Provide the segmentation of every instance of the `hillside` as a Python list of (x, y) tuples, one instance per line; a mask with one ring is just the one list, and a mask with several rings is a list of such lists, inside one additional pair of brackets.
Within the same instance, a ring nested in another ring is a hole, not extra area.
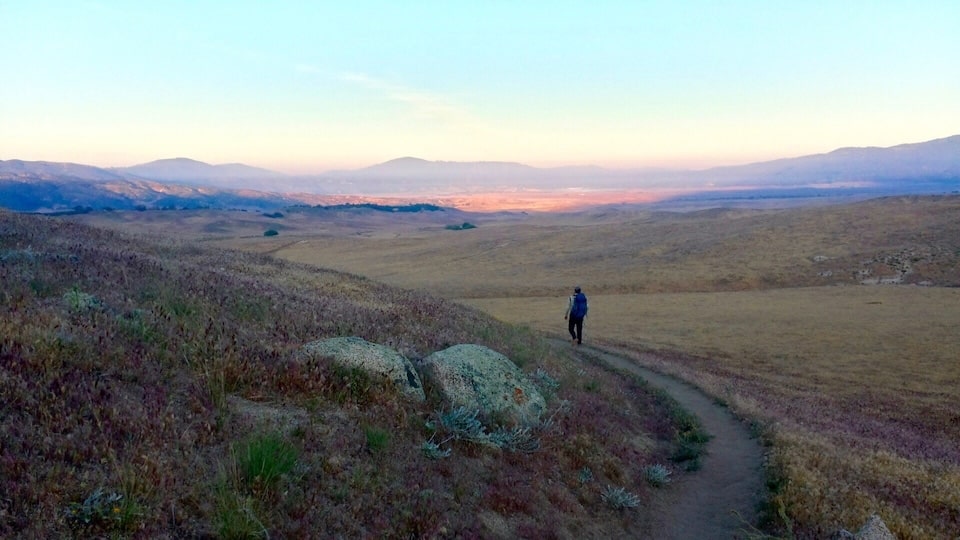
[[(270, 253), (275, 257), (356, 273), (395, 285), (461, 300), (494, 316), (559, 337), (565, 330), (561, 316), (571, 284), (582, 284), (591, 299), (586, 339), (622, 349), (631, 362), (688, 381), (751, 422), (771, 447), (765, 469), (772, 490), (777, 537), (826, 538), (842, 526), (853, 531), (877, 511), (899, 538), (948, 538), (960, 525), (954, 506), (943, 503), (960, 497), (958, 394), (960, 337), (955, 327), (960, 317), (960, 196), (884, 197), (852, 204), (762, 210), (721, 208), (691, 212), (659, 212), (620, 207), (565, 214), (489, 216), (474, 221), (476, 229), (454, 231), (410, 216), (291, 212), (279, 219), (245, 222), (234, 213), (212, 212), (96, 213), (68, 218), (149, 234), (171, 234), (201, 242)], [(279, 236), (265, 239), (261, 232), (268, 222), (284, 226)]]
[[(271, 239), (226, 232), (214, 240), (221, 245), (271, 253), (284, 258), (357, 273), (401, 287), (431, 290), (448, 297), (467, 298), (560, 295), (573, 283), (589, 283), (592, 292), (608, 294), (763, 290), (790, 287), (890, 283), (960, 286), (960, 237), (957, 233), (960, 196), (886, 197), (852, 204), (767, 210), (717, 209), (692, 212), (655, 212), (639, 210), (598, 210), (569, 214), (492, 216), (474, 221), (478, 228), (456, 233), (426, 226), (411, 230), (399, 219), (373, 226), (370, 222), (338, 231), (332, 227), (332, 216), (290, 214), (280, 237)], [(167, 225), (123, 221), (123, 226), (153, 231), (165, 226), (185, 235), (200, 228), (166, 220)], [(107, 224), (108, 220), (91, 214), (86, 220)]]
[[(426, 294), (395, 289), (356, 276), (249, 254), (118, 233), (57, 219), (0, 212), (0, 467), (0, 536), (29, 538), (78, 536), (207, 537), (304, 537), (318, 534), (348, 537), (580, 536), (617, 537), (649, 534), (644, 509), (615, 510), (605, 503), (604, 489), (620, 485), (643, 501), (657, 496), (642, 474), (646, 465), (665, 462), (678, 476), (684, 473), (669, 458), (695, 423), (666, 398), (633, 379), (619, 377), (552, 349), (528, 331), (501, 323), (473, 310)], [(414, 361), (456, 343), (479, 343), (504, 353), (549, 390), (549, 420), (535, 429), (539, 450), (518, 453), (451, 439), (449, 458), (429, 459), (421, 448), (437, 431), (444, 405), (428, 385), (426, 404), (405, 403), (391, 385), (327, 363), (301, 365), (296, 352), (309, 341), (348, 334), (391, 346)]]

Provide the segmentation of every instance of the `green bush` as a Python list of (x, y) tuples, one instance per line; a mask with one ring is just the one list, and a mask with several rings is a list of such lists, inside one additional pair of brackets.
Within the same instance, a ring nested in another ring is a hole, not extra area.
[(241, 477), (248, 487), (252, 487), (256, 485), (271, 486), (276, 484), (282, 476), (290, 472), (295, 465), (298, 457), (296, 449), (277, 434), (264, 434), (255, 437), (244, 445), (237, 459), (238, 468)]
[(280, 233), (279, 232), (273, 229), (267, 229), (263, 234), (264, 237), (276, 236)]
[(464, 230), (473, 229), (477, 226), (465, 221), (463, 224), (449, 225), (446, 226), (445, 229), (450, 230)]
[(256, 502), (253, 498), (242, 496), (230, 489), (225, 485), (219, 485), (216, 494), (216, 520), (217, 530), (220, 538), (229, 539), (242, 539), (265, 538), (269, 537), (264, 526), (257, 516), (255, 509)]
[(389, 440), (389, 434), (387, 431), (371, 426), (367, 426), (363, 428), (366, 439), (368, 449), (373, 453), (378, 453), (382, 451), (387, 447)]
[(85, 293), (75, 287), (63, 295), (64, 301), (68, 308), (72, 312), (82, 312), (91, 310), (99, 307), (100, 303), (98, 299), (92, 295)]

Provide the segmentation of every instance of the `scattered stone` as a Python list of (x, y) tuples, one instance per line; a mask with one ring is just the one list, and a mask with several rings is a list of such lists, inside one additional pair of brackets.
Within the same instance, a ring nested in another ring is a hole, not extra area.
[(337, 337), (308, 343), (302, 348), (305, 354), (330, 358), (343, 366), (361, 369), (372, 374), (385, 377), (394, 383), (404, 396), (413, 401), (422, 402), (426, 400), (420, 377), (410, 361), (398, 352), (386, 346), (370, 342), (358, 337)]
[(454, 407), (463, 407), (469, 410), (479, 410), (482, 415), (503, 415), (510, 421), (523, 425), (536, 424), (546, 407), (545, 400), (536, 387), (516, 365), (505, 356), (484, 346), (461, 344), (433, 353), (424, 359), (423, 368), (425, 376), (436, 385), (446, 401)]

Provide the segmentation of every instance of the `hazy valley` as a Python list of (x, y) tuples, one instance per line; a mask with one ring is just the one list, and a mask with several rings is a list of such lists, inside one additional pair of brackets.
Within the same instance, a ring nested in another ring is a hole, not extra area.
[(951, 137), (884, 148), (841, 148), (831, 152), (742, 165), (695, 170), (647, 169), (610, 169), (594, 166), (539, 168), (512, 162), (445, 162), (406, 157), (355, 170), (341, 170), (309, 175), (291, 175), (237, 163), (214, 165), (186, 158), (163, 159), (129, 167), (103, 168), (80, 164), (14, 160), (0, 161), (0, 206), (22, 212), (77, 212), (106, 209), (184, 209), (197, 208), (267, 210), (293, 204), (320, 205), (370, 202), (386, 204), (430, 203), (474, 211), (516, 210), (541, 211), (575, 210), (606, 205), (633, 205), (670, 210), (704, 209), (718, 206), (759, 208), (846, 202), (890, 195), (951, 193), (960, 190), (960, 134)]

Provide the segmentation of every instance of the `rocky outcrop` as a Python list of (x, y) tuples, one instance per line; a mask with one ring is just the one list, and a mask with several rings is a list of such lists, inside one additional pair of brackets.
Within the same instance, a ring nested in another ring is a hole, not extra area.
[(469, 410), (479, 410), (483, 416), (502, 415), (509, 421), (522, 425), (531, 425), (537, 423), (546, 406), (545, 400), (535, 386), (516, 365), (505, 356), (484, 346), (461, 344), (433, 353), (423, 360), (423, 370), (425, 378), (437, 387), (447, 403), (455, 407), (463, 407)]
[(393, 382), (403, 395), (413, 401), (422, 402), (426, 400), (420, 377), (409, 360), (396, 351), (388, 347), (367, 341), (358, 337), (337, 337), (313, 342), (304, 345), (302, 352), (308, 355), (326, 357), (346, 367), (358, 368), (372, 374), (382, 376)]

